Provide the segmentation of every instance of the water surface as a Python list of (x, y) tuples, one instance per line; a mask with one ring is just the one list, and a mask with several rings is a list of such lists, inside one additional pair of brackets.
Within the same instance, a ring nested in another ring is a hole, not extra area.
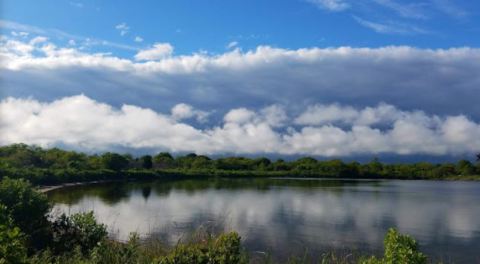
[(121, 240), (127, 239), (130, 232), (136, 232), (145, 237), (155, 237), (172, 244), (194, 230), (207, 229), (214, 231), (234, 230), (240, 233), (247, 249), (255, 255), (260, 251), (270, 253), (279, 261), (293, 254), (303, 254), (306, 249), (315, 257), (327, 251), (354, 251), (366, 253), (378, 253), (382, 251), (383, 237), (390, 226), (413, 236), (419, 241), (422, 250), (437, 259), (459, 263), (480, 263), (480, 221), (480, 182), (468, 182), (369, 180), (283, 179), (211, 179), (200, 180), (159, 181), (144, 183), (112, 183), (55, 190), (49, 193), (49, 197), (55, 204), (54, 211), (70, 213), (93, 210), (99, 220), (109, 226), (109, 230), (114, 237)]

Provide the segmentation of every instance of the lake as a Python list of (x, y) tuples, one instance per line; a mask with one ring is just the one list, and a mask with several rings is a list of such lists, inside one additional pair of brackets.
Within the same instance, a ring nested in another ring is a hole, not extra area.
[(70, 213), (93, 210), (98, 220), (108, 225), (112, 237), (125, 241), (131, 232), (137, 232), (144, 238), (157, 238), (173, 245), (180, 239), (196, 230), (207, 230), (213, 232), (235, 230), (241, 235), (245, 246), (252, 255), (270, 254), (275, 260), (283, 260), (292, 255), (303, 255), (306, 250), (314, 257), (328, 251), (380, 254), (383, 249), (383, 238), (389, 227), (396, 227), (401, 232), (414, 236), (420, 244), (422, 250), (439, 261), (461, 263), (480, 263), (480, 182), (419, 181), (395, 180), (355, 180), (307, 179), (202, 179), (198, 180), (169, 180), (135, 183), (109, 183), (60, 189), (48, 193), (49, 198), (55, 203), (53, 211)]

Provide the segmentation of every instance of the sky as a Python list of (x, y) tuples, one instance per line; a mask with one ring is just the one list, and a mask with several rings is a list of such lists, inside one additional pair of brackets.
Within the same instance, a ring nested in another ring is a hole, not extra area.
[(469, 157), (480, 150), (480, 48), (480, 1), (429, 0), (420, 1), (378, 0), (176, 1), (40, 1), (4, 0), (0, 7), (0, 145), (24, 142), (47, 147), (60, 147), (91, 152), (109, 151), (195, 153), (214, 155), (273, 155), (290, 156), (309, 155), (323, 158), (371, 156), (395, 156), (399, 158), (423, 156), (442, 157)]

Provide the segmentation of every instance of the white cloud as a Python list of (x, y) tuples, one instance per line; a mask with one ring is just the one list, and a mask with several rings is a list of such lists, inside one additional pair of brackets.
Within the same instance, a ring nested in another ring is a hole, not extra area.
[(247, 123), (252, 121), (256, 114), (252, 111), (245, 108), (237, 108), (239, 109), (234, 109), (230, 111), (225, 115), (224, 120), (227, 123), (235, 123), (242, 124)]
[[(473, 121), (462, 115), (441, 117), (428, 115), (420, 111), (401, 111), (393, 106), (382, 105), (371, 108), (358, 109), (348, 106), (342, 107), (358, 114), (352, 114), (343, 119), (344, 125), (318, 123), (314, 123), (295, 128), (291, 127), (281, 106), (272, 106), (256, 111), (245, 108), (232, 109), (225, 114), (224, 123), (200, 129), (179, 121), (186, 118), (199, 117), (197, 110), (186, 104), (174, 106), (171, 116), (133, 105), (123, 105), (118, 109), (107, 104), (98, 102), (82, 95), (62, 98), (48, 103), (30, 99), (7, 98), (0, 102), (0, 112), (2, 116), (0, 123), (1, 145), (21, 142), (46, 146), (62, 145), (89, 150), (108, 150), (116, 147), (133, 148), (152, 148), (158, 150), (193, 152), (210, 154), (229, 153), (251, 154), (256, 153), (269, 153), (332, 156), (343, 156), (367, 154), (390, 153), (403, 155), (416, 154), (442, 155), (471, 153), (480, 149), (480, 124)], [(370, 111), (381, 117), (368, 121), (361, 121)], [(323, 109), (343, 108), (338, 105), (330, 105)], [(383, 121), (383, 129), (372, 126)]]
[(480, 121), (480, 110), (477, 106), (477, 98), (471, 94), (480, 93), (480, 50), (475, 48), (423, 49), (408, 47), (353, 48), (349, 47), (327, 48), (313, 48), (292, 50), (263, 46), (247, 51), (234, 50), (221, 54), (198, 53), (178, 56), (171, 54), (173, 47), (161, 48), (159, 53), (153, 46), (153, 53), (148, 52), (139, 57), (149, 61), (142, 61), (120, 58), (107, 53), (89, 53), (71, 46), (57, 47), (48, 41), (36, 46), (31, 46), (28, 40), (3, 38), (0, 42), (0, 71), (4, 96), (24, 97), (30, 95), (43, 100), (51, 100), (61, 97), (84, 93), (97, 100), (115, 105), (127, 103), (153, 108), (157, 111), (168, 112), (175, 104), (184, 103), (203, 109), (215, 110), (212, 120), (218, 120), (220, 113), (243, 107), (257, 111), (268, 105), (285, 105), (290, 113), (300, 113), (308, 106), (329, 105), (336, 101), (340, 106), (377, 107), (381, 101), (405, 110), (420, 109), (430, 114), (445, 115), (467, 114), (473, 120)]
[(46, 42), (49, 39), (46, 37), (42, 36), (38, 36), (30, 40), (30, 45), (37, 45), (37, 44)]
[(116, 25), (115, 28), (116, 29), (119, 31), (121, 36), (125, 36), (129, 32), (130, 28), (127, 24), (123, 22), (123, 23)]
[(361, 110), (356, 109), (350, 106), (343, 106), (336, 104), (323, 105), (319, 104), (308, 107), (307, 110), (300, 115), (295, 119), (295, 123), (301, 125), (315, 125), (338, 124), (374, 125), (388, 123), (403, 117), (408, 114), (398, 110), (394, 106), (382, 103), (375, 107), (367, 107)]
[(237, 47), (239, 43), (237, 41), (233, 41), (229, 43), (228, 43), (226, 47), (228, 49), (232, 49)]
[(411, 3), (407, 4), (399, 3), (393, 0), (374, 0), (374, 2), (384, 7), (392, 10), (401, 16), (406, 18), (423, 19), (427, 19), (427, 17), (423, 9), (424, 6), (425, 8), (425, 3)]
[(462, 19), (470, 15), (469, 14), (466, 10), (465, 10), (454, 4), (454, 2), (449, 0), (432, 0), (433, 3), (435, 8), (451, 17), (459, 19)]
[(21, 37), (23, 38), (28, 36), (30, 34), (27, 32), (22, 32), (24, 31), (19, 32), (13, 31), (12, 30), (11, 35), (17, 37)]
[(138, 36), (137, 35), (134, 39), (135, 42), (143, 42), (144, 39), (142, 37)]
[(331, 11), (342, 11), (349, 8), (350, 6), (346, 1), (342, 0), (306, 0), (309, 2), (319, 7), (320, 8), (325, 9)]
[(140, 50), (135, 56), (135, 60), (140, 61), (159, 60), (163, 59), (172, 55), (174, 49), (172, 45), (168, 43), (156, 43), (150, 48), (144, 50)]
[(19, 36), (24, 38), (31, 34), (35, 34), (45, 36), (62, 40), (65, 39), (71, 39), (80, 42), (84, 42), (88, 41), (90, 45), (98, 45), (111, 47), (120, 49), (129, 50), (138, 50), (137, 48), (132, 46), (119, 43), (112, 42), (100, 39), (89, 38), (82, 36), (70, 34), (56, 28), (49, 28), (45, 29), (34, 26), (29, 25), (6, 20), (0, 20), (0, 28), (4, 29), (8, 29), (16, 31), (21, 31), (20, 33), (16, 32), (15, 34), (11, 34), (15, 37)]
[(190, 105), (182, 103), (175, 105), (171, 110), (171, 114), (172, 118), (176, 120), (180, 120), (194, 118), (199, 122), (206, 122), (209, 114), (208, 112), (203, 111), (195, 109)]
[(365, 27), (373, 30), (378, 33), (389, 34), (429, 34), (429, 31), (416, 26), (407, 24), (390, 21), (382, 22), (375, 22), (371, 21), (355, 16), (352, 17), (361, 25)]
[(75, 2), (71, 1), (68, 3), (72, 6), (79, 8), (83, 8), (84, 6), (84, 4), (80, 2)]

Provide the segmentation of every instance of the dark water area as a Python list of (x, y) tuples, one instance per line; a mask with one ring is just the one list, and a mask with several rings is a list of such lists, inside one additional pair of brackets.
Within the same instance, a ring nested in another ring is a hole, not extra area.
[(412, 181), (386, 180), (279, 179), (203, 179), (196, 180), (160, 181), (140, 183), (113, 183), (76, 187), (56, 190), (49, 193), (49, 197), (55, 204), (54, 213), (64, 212), (69, 213), (93, 210), (98, 220), (106, 224), (113, 237), (120, 240), (126, 240), (131, 232), (137, 232), (144, 238), (157, 238), (172, 245), (194, 231), (203, 229), (214, 232), (235, 230), (241, 235), (245, 246), (252, 255), (268, 253), (276, 260), (284, 260), (292, 255), (303, 255), (306, 251), (314, 257), (329, 251), (380, 254), (383, 249), (383, 239), (389, 227), (395, 227), (401, 232), (414, 236), (420, 244), (421, 249), (435, 260), (441, 260), (447, 263), (480, 263), (480, 182)]

